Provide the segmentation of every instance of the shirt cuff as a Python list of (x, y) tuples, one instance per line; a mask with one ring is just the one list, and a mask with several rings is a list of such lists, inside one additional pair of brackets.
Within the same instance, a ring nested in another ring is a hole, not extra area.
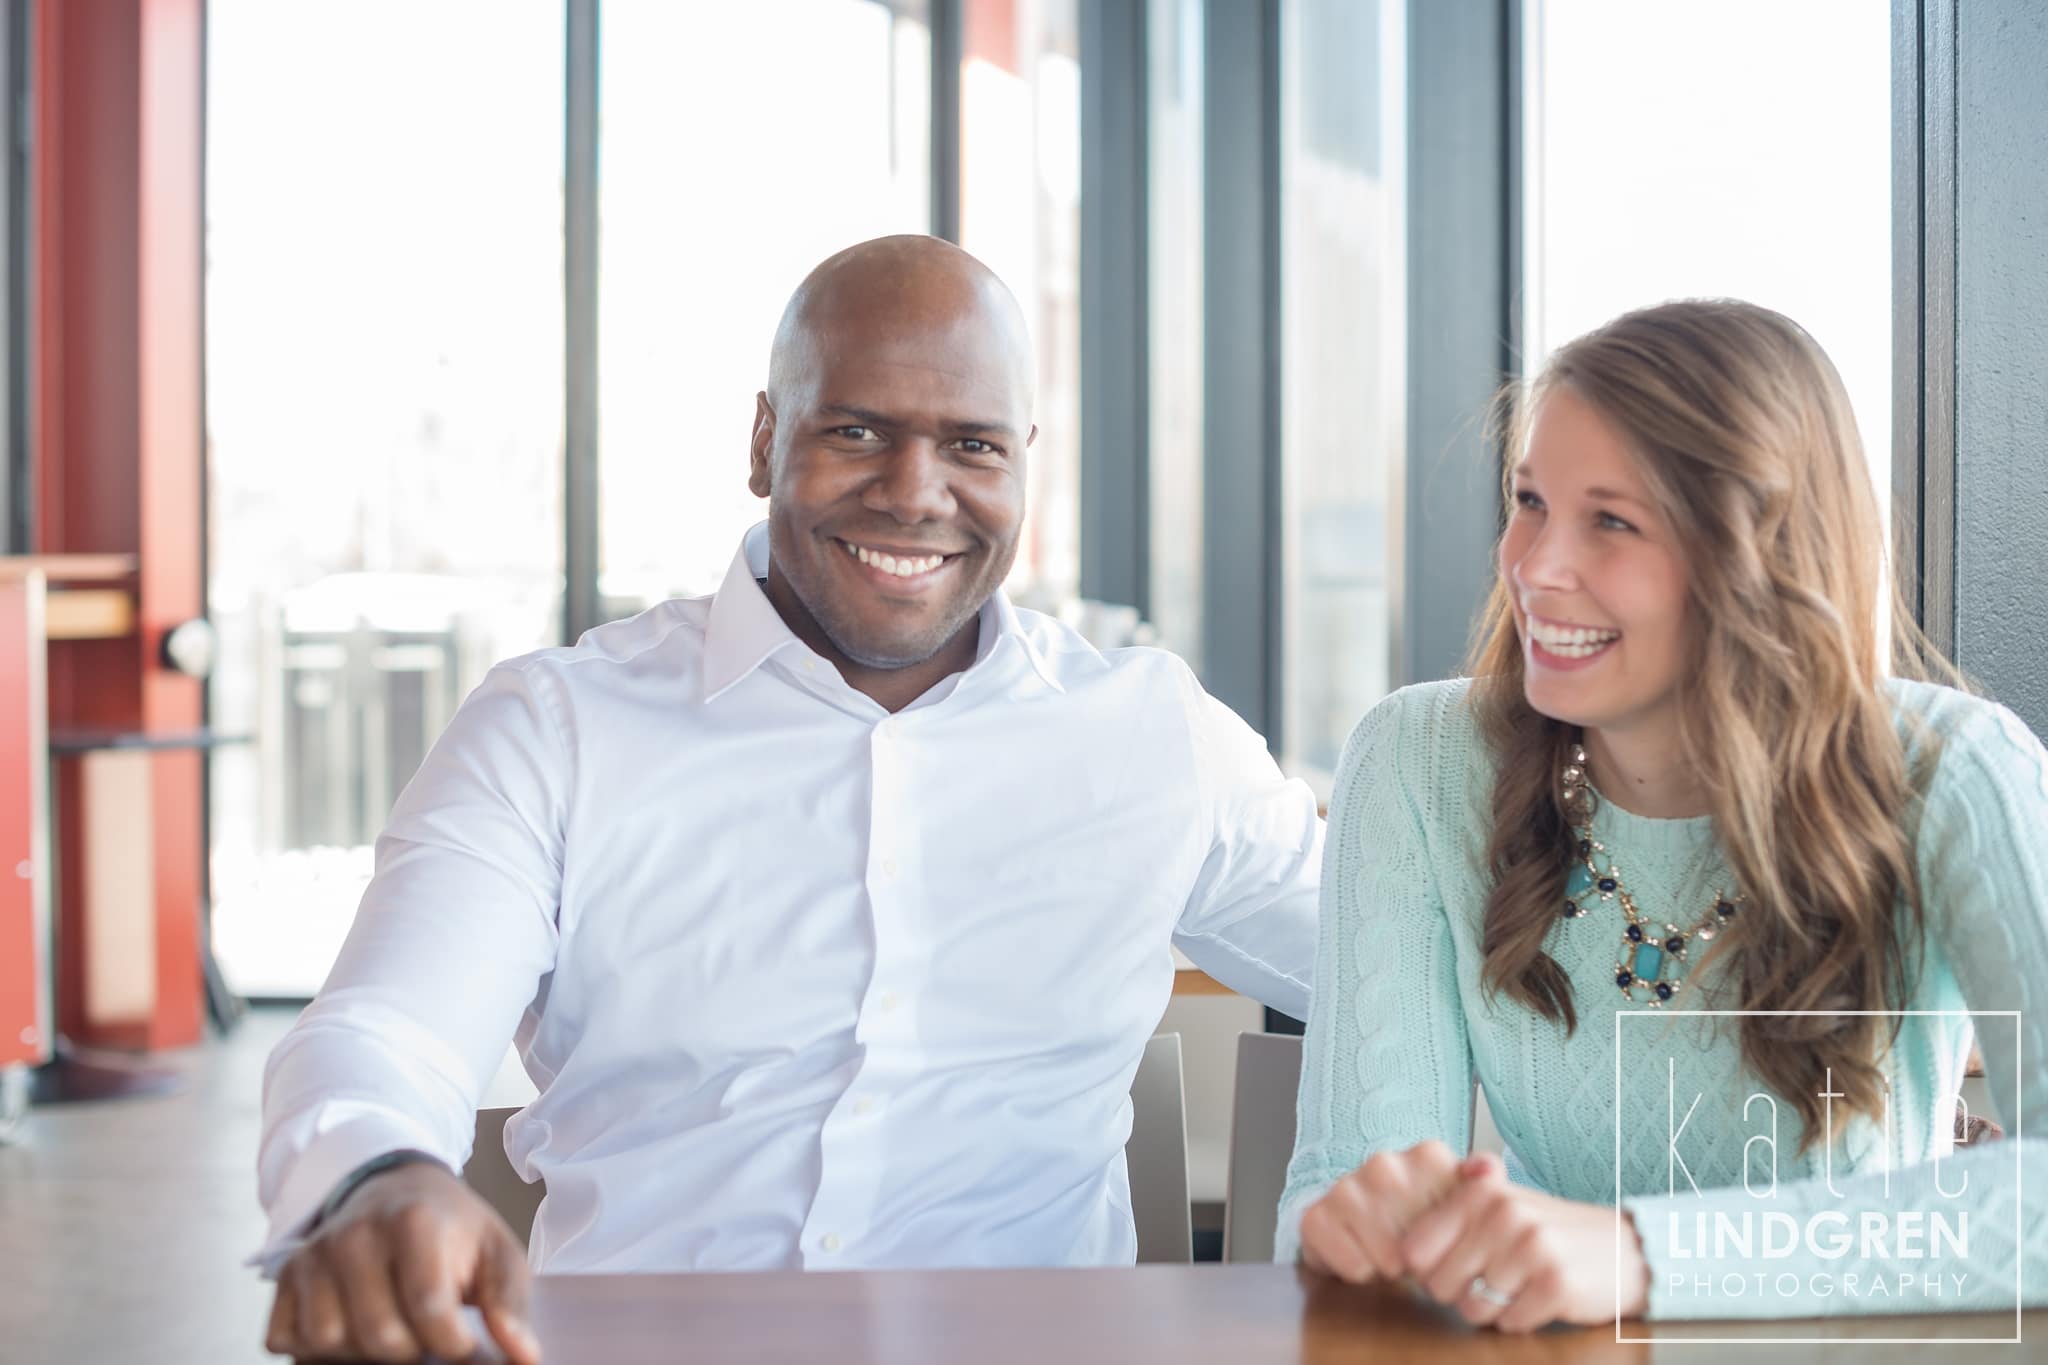
[(452, 1164), (434, 1153), (432, 1140), (424, 1130), (392, 1114), (360, 1114), (318, 1135), (297, 1155), (270, 1209), (269, 1232), (263, 1246), (244, 1263), (260, 1270), (265, 1278), (275, 1278), (277, 1271), (302, 1246), (311, 1227), (340, 1185), (374, 1159), (399, 1151), (417, 1151), (454, 1169)]

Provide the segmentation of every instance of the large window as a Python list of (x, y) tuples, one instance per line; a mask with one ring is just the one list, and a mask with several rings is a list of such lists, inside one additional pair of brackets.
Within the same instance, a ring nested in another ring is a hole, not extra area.
[(789, 293), (816, 263), (857, 240), (930, 227), (930, 36), (922, 0), (750, 0), (744, 4), (605, 0), (601, 27), (600, 466), (602, 593), (607, 614), (619, 616), (669, 596), (708, 593), (717, 587), (746, 528), (767, 514), (746, 483), (755, 394), (765, 385), (772, 337)]
[(1079, 270), (1080, 92), (1076, 0), (964, 0), (965, 25), (961, 77), (961, 243), (1005, 281), (1024, 307), (1037, 350), (1037, 439), (1028, 456), (1027, 518), (1008, 589), (1021, 603), (1056, 611), (1074, 597), (1079, 584)]
[(1889, 502), (1891, 338), (1890, 7), (1861, 0), (1725, 0), (1709, 5), (1644, 4), (1637, 0), (1528, 0), (1527, 249), (1527, 364), (1534, 369), (1552, 348), (1632, 307), (1685, 296), (1734, 296), (1780, 310), (1804, 325), (1833, 357), (1849, 391), (1884, 504)]
[(1399, 493), (1405, 453), (1403, 340), (1405, 282), (1402, 269), (1403, 0), (1285, 0), (1281, 36), (1281, 207), (1282, 499), (1284, 679), (1282, 721), (1286, 764), (1325, 791), (1351, 727), (1392, 685)]
[(209, 8), (206, 263), (210, 609), (223, 643), (211, 699), (216, 728), (254, 741), (220, 751), (213, 764), (212, 869), (216, 947), (231, 985), (250, 994), (305, 994), (318, 985), (353, 915), (388, 806), (456, 704), (493, 660), (556, 641), (561, 598), (563, 12), (547, 0), (362, 0), (342, 7), (213, 0)]

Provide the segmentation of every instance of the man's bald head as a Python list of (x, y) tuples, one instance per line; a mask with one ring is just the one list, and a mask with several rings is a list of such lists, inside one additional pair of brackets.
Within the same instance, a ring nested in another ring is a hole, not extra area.
[(1009, 289), (978, 259), (954, 244), (936, 237), (906, 234), (873, 239), (842, 250), (817, 266), (792, 295), (778, 327), (771, 353), (767, 389), (770, 403), (780, 410), (791, 400), (800, 405), (814, 391), (820, 366), (842, 347), (886, 345), (915, 337), (972, 339), (973, 361), (1000, 366), (1017, 389), (1027, 414), (1033, 404), (1034, 372), (1030, 339), (1022, 309)]

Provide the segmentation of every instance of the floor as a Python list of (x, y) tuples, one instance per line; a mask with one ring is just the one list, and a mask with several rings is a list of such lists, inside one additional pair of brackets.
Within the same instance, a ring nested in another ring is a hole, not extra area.
[(296, 1011), (276, 1008), (250, 1011), (227, 1039), (150, 1060), (182, 1075), (186, 1087), (174, 1096), (39, 1107), (32, 1110), (14, 1145), (0, 1148), (0, 1357), (11, 1365), (112, 1365), (126, 1361), (235, 1363), (275, 1360), (261, 1348), (270, 1299), (268, 1286), (241, 1263), (260, 1243), (264, 1229), (253, 1177), (263, 1060)]

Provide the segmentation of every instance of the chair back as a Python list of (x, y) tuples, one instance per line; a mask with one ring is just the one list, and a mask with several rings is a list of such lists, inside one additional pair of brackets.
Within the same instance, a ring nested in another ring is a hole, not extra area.
[[(1126, 1151), (1140, 1262), (1189, 1262), (1192, 1254), (1186, 1125), (1180, 1035), (1163, 1033), (1149, 1040), (1132, 1086), (1133, 1120)], [(516, 1173), (504, 1151), (503, 1129), (515, 1108), (492, 1108), (478, 1111), (473, 1149), (463, 1174), (465, 1180), (506, 1222), (525, 1244), (545, 1191), (542, 1182), (527, 1183)]]
[(1157, 1034), (1149, 1040), (1132, 1084), (1132, 1129), (1125, 1148), (1139, 1263), (1186, 1263), (1192, 1261), (1191, 1204), (1181, 1041), (1179, 1033)]
[(1273, 1259), (1277, 1214), (1296, 1134), (1296, 1103), (1302, 1060), (1302, 1039), (1296, 1036), (1246, 1032), (1239, 1036), (1227, 1170), (1223, 1254), (1225, 1262), (1269, 1262)]
[(506, 1122), (519, 1110), (515, 1107), (479, 1109), (471, 1154), (463, 1172), (464, 1181), (504, 1220), (525, 1246), (545, 1190), (544, 1182), (526, 1182), (514, 1169), (505, 1151), (503, 1133)]

